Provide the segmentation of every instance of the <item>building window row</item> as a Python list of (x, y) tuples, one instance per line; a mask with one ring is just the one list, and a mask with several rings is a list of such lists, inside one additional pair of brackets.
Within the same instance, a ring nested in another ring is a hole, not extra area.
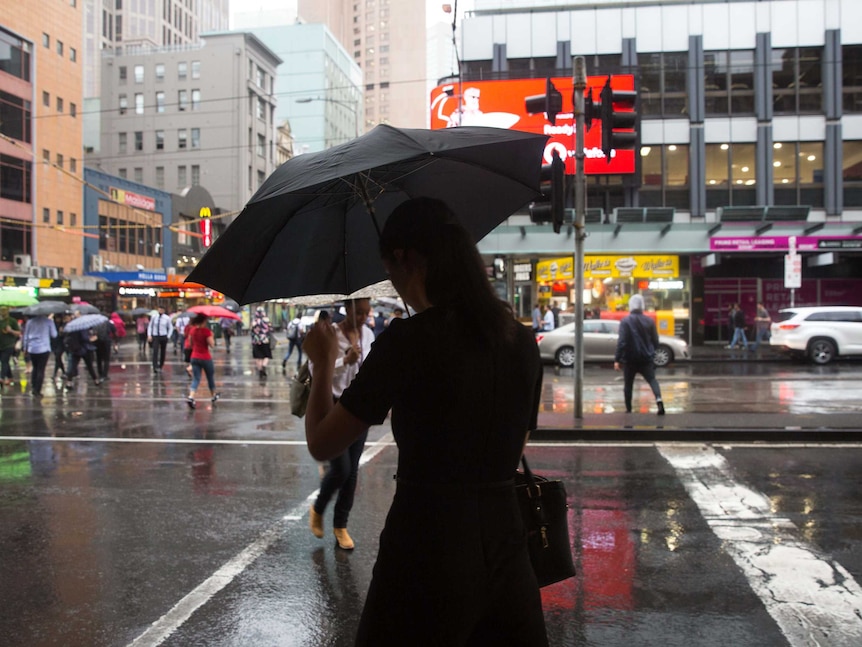
[[(55, 97), (56, 112), (61, 113), (65, 113), (65, 100), (61, 97)], [(42, 91), (42, 103), (44, 107), (51, 107), (51, 96), (49, 91)], [(73, 102), (69, 102), (69, 113), (73, 118), (77, 116), (77, 105)]]
[[(182, 89), (178, 91), (176, 106), (179, 111), (186, 111), (190, 107), (192, 111), (200, 110), (201, 102), (201, 91), (198, 89), (192, 89), (190, 94), (188, 90)], [(164, 91), (155, 91), (155, 97), (154, 106), (157, 113), (165, 113), (167, 108), (166, 95)], [(144, 93), (135, 93), (134, 98), (135, 114), (141, 115), (145, 113), (146, 104)], [(128, 112), (129, 102), (126, 93), (118, 95), (118, 111), (120, 115), (124, 115)], [(72, 103), (73, 108), (72, 112), (76, 113), (76, 109)], [(45, 97), (48, 93), (43, 93), (43, 101)], [(189, 102), (189, 96), (191, 96), (191, 102)]]
[[(55, 47), (57, 55), (61, 57), (65, 57), (66, 48), (64, 42), (58, 39), (55, 39)], [(44, 48), (51, 49), (51, 36), (46, 33), (42, 33), (42, 44)], [(69, 47), (68, 50), (69, 60), (72, 62), (77, 62), (77, 50), (73, 47)]]
[[(185, 149), (189, 148), (189, 140), (191, 149), (199, 149), (201, 146), (201, 132), (200, 128), (192, 128), (190, 129), (182, 128), (177, 130), (177, 149)], [(165, 130), (154, 130), (154, 150), (160, 151), (165, 150), (165, 145), (166, 139)], [(118, 132), (117, 149), (118, 154), (128, 154), (128, 132)], [(133, 135), (134, 139), (134, 152), (144, 152), (144, 131), (134, 131)]]
[[(184, 81), (188, 79), (189, 75), (189, 65), (187, 61), (179, 61), (177, 64), (177, 80)], [(142, 64), (135, 64), (132, 69), (135, 84), (142, 84), (145, 80), (145, 66)], [(156, 82), (164, 82), (166, 68), (164, 63), (156, 63), (154, 66), (154, 75)], [(201, 61), (191, 61), (191, 79), (195, 80), (200, 78), (201, 68)], [(128, 66), (121, 64), (118, 68), (118, 77), (120, 84), (125, 84), (128, 79)]]
[(125, 253), (139, 256), (160, 257), (161, 237), (161, 228), (100, 214), (99, 219), (99, 249), (103, 251)]
[[(55, 221), (57, 225), (63, 225), (67, 224), (70, 226), (77, 226), (77, 214), (73, 212), (69, 213), (69, 222), (66, 224), (65, 217), (65, 211), (58, 209), (55, 213), (56, 218)], [(42, 213), (42, 222), (45, 224), (51, 224), (51, 209), (43, 206)]]

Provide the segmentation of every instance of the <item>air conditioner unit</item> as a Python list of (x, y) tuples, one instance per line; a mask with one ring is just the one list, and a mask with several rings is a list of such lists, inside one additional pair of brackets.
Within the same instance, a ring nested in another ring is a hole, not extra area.
[(30, 268), (32, 264), (32, 260), (30, 254), (15, 254), (13, 258), (14, 262), (14, 265), (17, 270), (26, 271)]
[(44, 267), (45, 273), (45, 278), (56, 279), (60, 279), (60, 273), (59, 268), (55, 267)]
[(41, 278), (42, 272), (42, 268), (35, 266), (31, 266), (27, 268), (30, 276), (36, 278)]
[(94, 272), (99, 272), (103, 271), (103, 260), (100, 254), (91, 256), (90, 270)]

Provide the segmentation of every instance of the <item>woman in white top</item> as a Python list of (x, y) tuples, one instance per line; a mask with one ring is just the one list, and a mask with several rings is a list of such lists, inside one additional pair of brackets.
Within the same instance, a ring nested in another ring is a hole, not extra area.
[[(322, 538), (324, 534), (322, 517), (331, 498), (338, 492), (334, 508), (333, 530), (338, 546), (345, 550), (353, 550), (354, 543), (347, 531), (347, 521), (352, 508), (357, 481), (359, 461), (367, 435), (367, 431), (354, 441), (344, 453), (329, 461), (329, 466), (321, 481), (318, 497), (310, 512), (310, 527), (315, 537)], [(335, 326), (340, 358), (336, 360), (332, 383), (332, 396), (336, 403), (343, 392), (357, 375), (364, 359), (370, 351), (374, 338), (373, 331), (364, 324), (370, 312), (370, 299), (345, 300), (345, 318)]]

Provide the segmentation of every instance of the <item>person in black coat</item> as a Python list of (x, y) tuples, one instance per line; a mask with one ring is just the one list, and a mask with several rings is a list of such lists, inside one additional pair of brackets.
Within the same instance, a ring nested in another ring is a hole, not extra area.
[(665, 411), (659, 385), (655, 375), (654, 354), (658, 344), (658, 335), (654, 322), (643, 314), (644, 301), (642, 296), (635, 294), (629, 300), (630, 314), (621, 321), (614, 366), (615, 370), (624, 370), (624, 397), (627, 414), (632, 411), (633, 382), (639, 372), (650, 386), (656, 398), (658, 415), (664, 415)]

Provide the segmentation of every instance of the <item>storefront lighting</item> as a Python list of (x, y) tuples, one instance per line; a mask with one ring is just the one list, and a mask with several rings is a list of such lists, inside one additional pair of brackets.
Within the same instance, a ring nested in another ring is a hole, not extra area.
[(743, 180), (740, 179), (736, 181), (737, 186), (738, 185), (742, 185), (743, 184)]
[(749, 172), (750, 168), (747, 166), (743, 166), (741, 169), (741, 171), (745, 173)]
[(677, 150), (677, 146), (675, 145), (669, 145), (668, 148), (669, 151), (674, 152)]
[(745, 184), (748, 186), (754, 185), (755, 184), (755, 180), (754, 179), (750, 179), (745, 182)]
[(789, 183), (789, 179), (788, 178), (784, 178), (783, 180), (782, 178), (782, 184), (786, 184)]
[(729, 149), (729, 144), (728, 144), (724, 143), (726, 144), (721, 144), (720, 148), (722, 149), (720, 150), (725, 150), (725, 151)]
[(647, 146), (645, 146), (641, 148), (641, 155), (642, 157), (646, 157), (650, 154), (651, 150), (651, 147)]
[(775, 161), (773, 164), (774, 167), (777, 168), (781, 167), (781, 165), (782, 165), (780, 161)]
[(816, 160), (816, 156), (814, 155), (810, 155), (807, 157), (807, 161), (812, 161), (812, 162)]
[(718, 182), (716, 180), (712, 179), (713, 180), (709, 180), (709, 184), (712, 185), (714, 185)]
[(782, 147), (782, 143), (778, 142), (779, 143), (774, 143), (774, 149), (781, 149)]

